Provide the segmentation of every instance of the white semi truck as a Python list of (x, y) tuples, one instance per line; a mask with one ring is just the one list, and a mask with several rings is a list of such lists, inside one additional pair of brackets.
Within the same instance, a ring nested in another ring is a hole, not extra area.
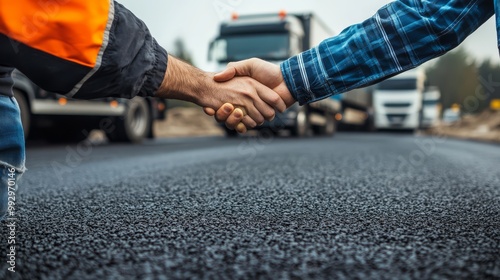
[[(227, 63), (255, 57), (278, 64), (288, 58), (317, 45), (323, 40), (333, 35), (329, 28), (320, 21), (315, 15), (310, 13), (298, 14), (288, 14), (283, 11), (275, 14), (263, 14), (240, 16), (234, 15), (231, 21), (223, 22), (220, 27), (220, 32), (218, 36), (210, 45), (209, 60), (214, 60), (218, 63), (217, 70), (225, 69)], [(284, 129), (289, 129), (294, 136), (302, 137), (314, 133), (318, 135), (333, 135), (336, 129), (336, 116), (341, 110), (341, 102), (331, 97), (317, 102), (303, 106), (294, 105), (282, 114), (277, 114), (274, 121), (265, 123), (260, 129), (270, 129), (274, 132)], [(228, 136), (236, 136), (235, 132), (231, 130), (226, 130)]]
[(425, 76), (424, 72), (418, 69), (414, 69), (405, 72), (381, 82), (376, 85), (373, 94), (374, 125), (376, 129), (407, 130), (412, 131), (417, 130), (420, 126), (423, 113), (422, 109), (425, 80)]

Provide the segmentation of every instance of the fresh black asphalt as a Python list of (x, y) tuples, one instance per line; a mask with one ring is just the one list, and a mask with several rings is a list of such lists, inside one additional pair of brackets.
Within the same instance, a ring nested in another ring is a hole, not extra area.
[(16, 206), (19, 223), (16, 232), (16, 273), (7, 271), (7, 228), (2, 224), (0, 232), (3, 241), (0, 268), (0, 279), (489, 279), (500, 279), (500, 146), (489, 144), (397, 134), (366, 134), (348, 133), (329, 138), (305, 139), (243, 138), (232, 140), (213, 138), (160, 140), (137, 146), (125, 145), (32, 147), (28, 149), (28, 171), (21, 182)]

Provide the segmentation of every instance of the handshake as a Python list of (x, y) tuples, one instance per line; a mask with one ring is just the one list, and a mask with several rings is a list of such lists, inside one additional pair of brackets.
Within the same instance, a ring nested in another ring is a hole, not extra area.
[(169, 55), (169, 60), (166, 74), (157, 96), (173, 99), (178, 99), (192, 102), (204, 108), (205, 113), (214, 117), (217, 121), (224, 122), (228, 128), (234, 129), (240, 133), (244, 133), (249, 129), (261, 125), (267, 120), (274, 120), (276, 111), (283, 112), (296, 102), (289, 91), (283, 77), (279, 66), (256, 58), (230, 63), (224, 71), (215, 75), (198, 69)]

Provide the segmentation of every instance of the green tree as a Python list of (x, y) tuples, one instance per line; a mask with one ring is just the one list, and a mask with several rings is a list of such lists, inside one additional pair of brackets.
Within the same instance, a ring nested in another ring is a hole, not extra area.
[[(449, 108), (452, 104), (457, 103), (463, 105), (469, 96), (474, 96), (479, 84), (476, 65), (472, 62), (468, 53), (462, 48), (458, 48), (457, 50), (449, 53), (439, 58), (433, 66), (427, 70), (428, 84), (436, 86), (441, 90), (441, 100), (444, 108)], [(480, 109), (475, 107), (476, 111), (467, 113), (474, 113)]]
[[(481, 84), (482, 88), (481, 94), (486, 98), (482, 102), (481, 107), (486, 109), (489, 105), (492, 99), (500, 99), (500, 87), (496, 86), (496, 84), (500, 83), (500, 65), (494, 64), (489, 60), (485, 60), (478, 66), (478, 75), (482, 82)], [(494, 84), (490, 84), (491, 81)]]

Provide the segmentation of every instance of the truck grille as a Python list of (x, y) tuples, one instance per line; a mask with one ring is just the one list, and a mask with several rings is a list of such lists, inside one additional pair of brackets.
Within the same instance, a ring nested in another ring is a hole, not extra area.
[(399, 124), (403, 123), (405, 120), (407, 116), (406, 114), (387, 114), (387, 117), (390, 123)]
[(393, 108), (410, 107), (411, 105), (411, 103), (385, 103), (384, 106), (389, 108)]

